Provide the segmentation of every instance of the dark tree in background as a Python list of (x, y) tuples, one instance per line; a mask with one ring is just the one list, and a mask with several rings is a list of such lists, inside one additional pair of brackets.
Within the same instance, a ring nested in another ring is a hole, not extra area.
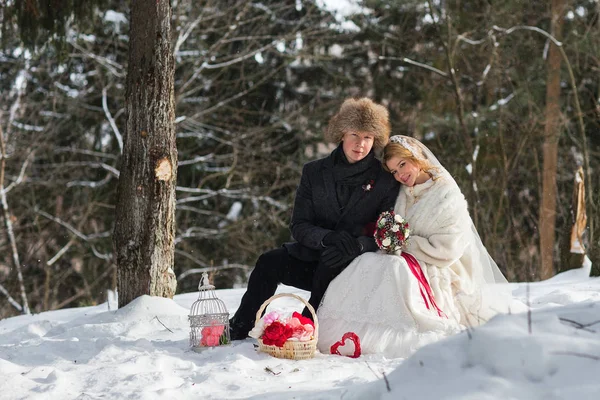
[[(132, 26), (132, 38), (130, 42), (130, 69), (128, 83), (128, 130), (137, 135), (125, 135), (125, 142), (118, 145), (123, 151), (122, 183), (116, 209), (115, 242), (119, 267), (119, 278), (120, 305), (126, 304), (143, 293), (172, 297), (175, 292), (176, 282), (173, 270), (175, 186), (177, 158), (175, 145), (174, 122), (173, 80), (174, 68), (170, 32), (171, 10), (169, 2), (135, 2), (131, 3), (131, 13), (136, 24)], [(59, 5), (54, 2), (36, 1), (14, 2), (4, 15), (9, 23), (14, 16), (20, 29), (21, 37), (28, 48), (36, 50), (45, 45), (48, 37), (54, 38), (52, 50), (61, 50), (68, 43), (85, 52), (71, 39), (67, 21), (74, 15), (78, 19), (92, 18), (94, 7), (103, 3), (79, 2), (64, 2)], [(119, 140), (120, 135), (108, 108), (106, 96), (107, 88), (103, 87), (102, 104), (104, 110)], [(65, 226), (71, 227), (56, 215), (40, 212), (44, 216)], [(103, 62), (115, 69), (115, 61), (105, 57)], [(89, 235), (82, 234), (78, 229), (70, 228), (87, 242)], [(62, 255), (72, 246), (70, 242), (61, 249)], [(55, 53), (59, 62), (62, 54)]]
[(175, 143), (174, 62), (171, 45), (171, 8), (169, 0), (148, 1), (144, 0), (132, 0), (130, 15), (129, 56), (126, 90), (127, 124), (123, 142), (123, 153), (116, 208), (114, 243), (118, 272), (119, 306), (123, 306), (144, 294), (173, 298), (176, 288), (176, 281), (173, 265), (175, 230), (175, 190), (177, 171), (177, 151)]
[[(112, 167), (104, 163), (89, 163), (66, 157), (72, 150), (66, 148), (91, 139), (92, 133), (72, 135), (90, 122), (70, 102), (83, 109), (89, 105), (85, 102), (77, 103), (72, 99), (87, 91), (65, 85), (69, 78), (82, 83), (91, 78), (84, 74), (83, 64), (75, 61), (67, 67), (69, 56), (65, 53), (69, 22), (83, 25), (92, 18), (96, 6), (102, 6), (105, 1), (0, 1), (0, 25), (2, 30), (0, 76), (2, 99), (0, 103), (0, 123), (3, 136), (2, 169), (5, 189), (2, 195), (8, 198), (3, 203), (4, 229), (0, 230), (0, 276), (9, 278), (5, 290), (10, 303), (10, 293), (21, 292), (21, 298), (27, 295), (32, 311), (60, 308), (90, 293), (100, 281), (105, 282), (112, 269), (106, 262), (111, 258), (98, 243), (108, 236), (102, 225), (107, 221), (92, 215), (100, 209), (106, 216), (106, 208), (99, 196), (92, 196), (84, 189), (77, 192), (70, 190), (95, 183), (80, 179), (83, 165)], [(102, 260), (103, 269), (97, 269), (94, 258)], [(82, 233), (83, 224), (89, 224), (89, 234)], [(91, 260), (83, 255), (88, 251), (94, 255)], [(78, 274), (83, 278), (84, 286), (79, 279), (74, 279)], [(89, 264), (89, 268), (81, 268), (84, 261)], [(18, 266), (8, 260), (19, 260)], [(5, 315), (6, 310), (3, 306), (0, 315)], [(92, 274), (83, 274), (89, 269), (93, 270)], [(72, 257), (63, 257), (70, 252)]]
[[(389, 106), (393, 133), (415, 136), (430, 147), (468, 195), (470, 210), (483, 241), (509, 281), (535, 280), (564, 268), (573, 216), (571, 206), (575, 172), (584, 169), (588, 226), (581, 239), (593, 264), (599, 267), (600, 175), (592, 173), (600, 167), (599, 115), (600, 4), (586, 0), (573, 0), (564, 4), (561, 47), (560, 94), (553, 103), (547, 96), (551, 81), (548, 66), (557, 54), (544, 32), (552, 33), (552, 2), (537, 0), (446, 2), (414, 0), (366, 0), (358, 3), (366, 10), (353, 15), (335, 15), (322, 7), (323, 2), (307, 0), (171, 0), (171, 51), (174, 57), (174, 131), (177, 148), (177, 176), (173, 268), (179, 293), (196, 289), (200, 271), (208, 271), (219, 288), (243, 284), (259, 253), (291, 239), (288, 226), (293, 198), (303, 164), (333, 150), (322, 138), (328, 119), (347, 96), (368, 96)], [(143, 102), (142, 88), (126, 91), (132, 14), (128, 0), (80, 1), (0, 1), (2, 37), (0, 55), (0, 117), (5, 147), (2, 162), (5, 201), (0, 228), (0, 296), (15, 301), (0, 301), (0, 317), (19, 313), (24, 293), (32, 312), (101, 303), (118, 285), (115, 248), (118, 177), (126, 177), (125, 163), (137, 162), (144, 167), (135, 173), (144, 197), (133, 197), (140, 208), (151, 207), (147, 196), (162, 196), (166, 182), (155, 182), (156, 164), (168, 151), (155, 151), (158, 137), (150, 125), (167, 116), (155, 113), (131, 128), (131, 94)], [(555, 196), (555, 226), (542, 228), (544, 201)], [(555, 174), (545, 167), (545, 139), (552, 138), (551, 154), (556, 154)], [(132, 134), (138, 158), (127, 160), (123, 137)], [(545, 178), (556, 180), (555, 189), (545, 189)], [(130, 245), (142, 242), (142, 225)], [(54, 16), (70, 16), (52, 27)], [(65, 29), (52, 37), (50, 29)], [(169, 230), (166, 217), (160, 222)], [(119, 247), (130, 243), (118, 239)]]
[[(559, 50), (555, 44), (551, 42), (548, 53), (548, 70), (546, 90), (546, 104), (543, 149), (543, 165), (542, 198), (540, 212), (540, 242), (541, 264), (540, 278), (547, 279), (554, 275), (554, 252), (557, 198), (557, 171), (558, 145), (561, 129), (561, 114), (560, 89), (562, 57)], [(558, 41), (562, 40), (562, 29), (564, 17), (565, 1), (561, 0), (552, 0), (551, 15), (552, 20), (550, 33)]]

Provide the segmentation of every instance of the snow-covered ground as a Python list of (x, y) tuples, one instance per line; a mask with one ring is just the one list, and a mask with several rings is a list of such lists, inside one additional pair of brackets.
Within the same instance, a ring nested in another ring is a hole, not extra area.
[[(498, 316), (482, 327), (424, 347), (408, 359), (387, 359), (380, 355), (363, 356), (357, 359), (318, 353), (314, 359), (302, 361), (282, 360), (255, 351), (253, 339), (236, 342), (232, 345), (195, 352), (188, 348), (188, 311), (198, 294), (177, 295), (174, 300), (143, 296), (118, 311), (113, 301), (94, 307), (68, 309), (0, 320), (0, 399), (228, 399), (245, 398), (268, 399), (504, 399), (600, 399), (600, 278), (587, 278), (582, 270), (561, 274), (547, 281), (529, 284), (510, 284), (515, 296), (533, 308), (529, 319), (527, 314)], [(232, 313), (238, 305), (243, 289), (216, 291)], [(292, 298), (277, 299), (274, 307), (285, 310), (301, 309), (301, 304)], [(280, 287), (279, 292), (292, 292), (306, 297), (307, 293), (288, 287)]]

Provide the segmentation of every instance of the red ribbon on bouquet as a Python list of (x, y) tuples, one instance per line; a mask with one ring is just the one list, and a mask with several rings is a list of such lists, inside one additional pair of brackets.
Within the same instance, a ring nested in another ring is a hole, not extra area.
[(440, 317), (448, 318), (446, 315), (437, 305), (430, 286), (424, 274), (420, 265), (413, 255), (403, 252), (402, 251), (401, 256), (404, 257), (411, 271), (417, 279), (419, 283), (421, 296), (422, 296), (425, 303), (427, 309), (430, 309), (430, 304), (435, 308), (437, 312)]

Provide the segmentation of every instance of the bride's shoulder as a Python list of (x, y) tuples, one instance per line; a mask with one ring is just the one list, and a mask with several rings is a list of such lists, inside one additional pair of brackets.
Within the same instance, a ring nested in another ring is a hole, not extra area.
[(464, 197), (463, 193), (455, 182), (447, 177), (441, 176), (433, 181), (432, 189), (436, 196), (446, 198), (457, 198)]
[(468, 205), (465, 197), (460, 189), (454, 181), (442, 177), (436, 180), (435, 180), (430, 192), (430, 198), (437, 209), (449, 211), (452, 210), (467, 209)]

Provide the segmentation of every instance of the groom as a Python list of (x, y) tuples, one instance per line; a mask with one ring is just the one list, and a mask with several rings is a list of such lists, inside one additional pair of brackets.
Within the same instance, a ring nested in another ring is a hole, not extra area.
[[(380, 163), (375, 157), (375, 151), (381, 150), (388, 141), (390, 130), (389, 116), (386, 108), (366, 98), (346, 100), (328, 125), (325, 138), (339, 146), (327, 157), (304, 164), (299, 186), (297, 189), (290, 229), (295, 242), (285, 243), (282, 247), (263, 253), (258, 259), (255, 267), (250, 276), (247, 290), (236, 313), (230, 321), (231, 340), (245, 339), (254, 325), (256, 314), (263, 302), (274, 294), (279, 282), (312, 292), (309, 301), (316, 311), (329, 284), (351, 261), (362, 253), (377, 250), (377, 246), (372, 236), (366, 233), (368, 225), (373, 223), (381, 212), (392, 209), (399, 190), (399, 185), (390, 174), (384, 171)], [(309, 311), (305, 308), (303, 314), (312, 319)]]

